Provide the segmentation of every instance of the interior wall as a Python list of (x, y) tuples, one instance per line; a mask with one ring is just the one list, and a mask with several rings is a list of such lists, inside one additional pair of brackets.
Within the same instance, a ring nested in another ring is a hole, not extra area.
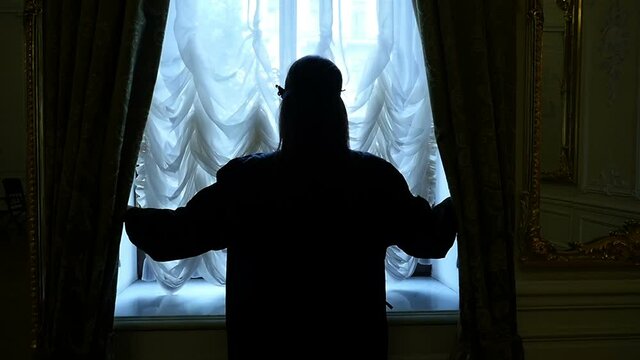
[[(627, 219), (639, 219), (640, 205), (638, 187), (640, 179), (640, 100), (640, 4), (635, 0), (583, 0), (580, 86), (578, 90), (579, 97), (577, 181), (570, 185), (550, 185), (543, 183), (541, 213), (543, 238), (552, 238), (554, 244), (561, 246), (575, 240), (586, 242), (599, 235), (603, 236)], [(640, 352), (640, 267), (635, 269), (597, 268), (591, 267), (577, 268), (550, 263), (546, 266), (530, 266), (519, 261), (516, 251), (518, 323), (527, 360), (582, 359), (638, 359)], [(527, 73), (524, 42), (526, 11), (525, 0), (520, 0), (518, 48), (519, 63), (518, 132), (517, 174), (522, 174), (526, 165), (523, 161), (525, 126), (523, 122), (527, 109), (525, 73)], [(543, 71), (562, 74), (562, 62), (546, 61), (543, 51)], [(545, 111), (556, 109), (550, 102), (555, 94), (548, 93), (549, 86), (543, 86), (542, 97)], [(544, 0), (544, 6), (557, 6), (556, 1)], [(523, 179), (519, 179), (518, 187), (523, 190)], [(549, 18), (545, 9), (545, 22)]]
[[(117, 331), (114, 339), (116, 360), (152, 359), (156, 360), (161, 359), (172, 360), (178, 358), (197, 360), (226, 360), (226, 335), (223, 329), (212, 327), (197, 330), (192, 327), (183, 329), (169, 328), (151, 330), (150, 328), (122, 329)], [(424, 325), (407, 323), (403, 325), (392, 326), (389, 333), (390, 349), (389, 360), (448, 360), (450, 351), (455, 347), (456, 325), (440, 324)], [(274, 331), (277, 331), (277, 319), (274, 319)], [(327, 329), (318, 329), (318, 331), (327, 331)]]
[[(0, 116), (0, 178), (11, 177), (26, 178), (26, 131), (25, 108), (24, 47), (22, 9), (22, 0), (3, 0), (0, 4), (0, 46), (2, 52), (0, 59), (0, 108), (3, 112)], [(31, 329), (28, 273), (28, 248), (25, 236), (19, 234), (8, 221), (5, 202), (0, 200), (0, 217), (3, 221), (0, 225), (0, 272), (3, 276), (0, 300), (0, 335), (0, 359), (27, 359), (29, 355), (30, 329)], [(4, 189), (0, 185), (0, 197), (4, 197)]]

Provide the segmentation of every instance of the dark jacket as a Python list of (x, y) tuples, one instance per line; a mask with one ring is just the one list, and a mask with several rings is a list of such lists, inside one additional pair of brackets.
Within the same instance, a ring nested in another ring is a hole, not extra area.
[(216, 183), (198, 192), (186, 205), (175, 210), (134, 208), (128, 211), (125, 218), (126, 230), (132, 242), (156, 260), (163, 261), (195, 256), (214, 249), (227, 249), (226, 317), (230, 359), (319, 358), (387, 359), (387, 337), (384, 260), (387, 247), (397, 245), (410, 255), (422, 258), (443, 258), (452, 245), (456, 234), (456, 221), (449, 198), (433, 208), (423, 198), (412, 195), (402, 175), (388, 162), (370, 154), (351, 151), (340, 160), (324, 161), (320, 159), (284, 159), (280, 153), (256, 154), (232, 160), (218, 171)]

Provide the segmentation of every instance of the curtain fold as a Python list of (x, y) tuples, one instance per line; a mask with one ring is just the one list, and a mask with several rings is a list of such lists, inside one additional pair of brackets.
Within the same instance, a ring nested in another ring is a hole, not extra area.
[(122, 227), (121, 217), (126, 207), (139, 146), (146, 120), (156, 77), (169, 0), (153, 1), (136, 0), (124, 2), (102, 1), (67, 1), (45, 2), (43, 11), (44, 78), (43, 125), (44, 199), (42, 240), (44, 249), (44, 301), (37, 357), (41, 359), (104, 359), (109, 357), (108, 345), (113, 322), (119, 243)]
[[(253, 152), (274, 150), (277, 146), (277, 117), (279, 101), (274, 85), (283, 83), (288, 68), (295, 58), (311, 54), (323, 55), (333, 60), (341, 70), (344, 78), (342, 98), (348, 108), (350, 127), (350, 144), (353, 149), (372, 152), (392, 162), (405, 177), (413, 193), (424, 197), (432, 203), (443, 200), (449, 193), (435, 191), (442, 180), (435, 175), (439, 158), (434, 136), (422, 48), (413, 7), (409, 0), (392, 2), (384, 0), (365, 2), (264, 0), (256, 3), (233, 0), (201, 1), (174, 1), (170, 7), (156, 86), (138, 163), (135, 184), (136, 201), (141, 207), (174, 208), (184, 205), (196, 192), (214, 182), (216, 171), (233, 157)], [(226, 252), (211, 251), (194, 258), (160, 263), (148, 257), (144, 260), (143, 280), (157, 280), (168, 293), (176, 292), (192, 277), (200, 276), (215, 284), (225, 284)], [(397, 247), (389, 247), (385, 263), (388, 277), (400, 280), (412, 275), (419, 260), (408, 255)], [(350, 275), (357, 260), (335, 262), (345, 269), (345, 276)], [(334, 253), (340, 257), (339, 245)], [(223, 50), (212, 53), (215, 47)]]
[(499, 0), (461, 0), (457, 1), (413, 0), (424, 46), (436, 136), (452, 197), (456, 206), (459, 220), (458, 249), (460, 273), (460, 330), (458, 347), (452, 356), (456, 359), (523, 359), (522, 344), (517, 332), (513, 254), (515, 197), (514, 190), (515, 162), (515, 2)]

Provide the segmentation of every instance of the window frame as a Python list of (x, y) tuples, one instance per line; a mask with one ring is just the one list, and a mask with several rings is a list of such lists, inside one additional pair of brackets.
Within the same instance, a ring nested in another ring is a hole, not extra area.
[[(129, 258), (125, 261), (119, 262), (117, 294), (119, 294), (128, 287), (134, 285), (137, 281), (141, 281), (142, 264), (140, 260), (145, 258), (129, 241), (124, 230), (120, 248), (121, 256), (123, 252), (129, 253)], [(285, 12), (284, 16), (280, 15), (282, 20), (279, 24), (279, 41), (295, 41), (297, 34), (298, 19), (297, 16), (297, 6), (291, 6), (292, 3), (297, 3), (297, 0), (279, 0), (279, 10)], [(429, 276), (444, 284), (448, 287), (454, 289), (457, 293), (457, 266), (453, 267), (451, 257), (454, 256), (457, 258), (457, 248), (454, 248), (455, 255), (450, 251), (446, 258), (441, 260), (431, 260), (432, 271)], [(296, 58), (295, 50), (298, 48), (299, 44), (293, 47), (295, 53), (285, 52), (286, 47), (280, 46), (279, 61), (279, 69), (283, 69), (283, 64), (289, 63)], [(130, 205), (136, 204), (134, 188), (132, 188), (131, 195), (129, 201)], [(451, 271), (455, 272), (455, 277), (444, 279), (442, 274)], [(418, 319), (424, 316), (424, 312), (420, 311), (414, 314), (413, 318)], [(396, 312), (391, 311), (387, 314), (397, 318)], [(121, 269), (125, 269), (123, 277), (121, 282)], [(413, 277), (421, 275), (414, 272)], [(444, 173), (442, 169), (440, 175), (444, 177)], [(288, 29), (290, 35), (285, 35)], [(186, 316), (192, 320), (193, 316)], [(404, 315), (399, 318), (406, 319)], [(437, 162), (441, 168), (441, 162)], [(133, 269), (130, 268), (134, 262)], [(206, 324), (210, 319), (205, 321)], [(439, 276), (442, 280), (438, 279)]]

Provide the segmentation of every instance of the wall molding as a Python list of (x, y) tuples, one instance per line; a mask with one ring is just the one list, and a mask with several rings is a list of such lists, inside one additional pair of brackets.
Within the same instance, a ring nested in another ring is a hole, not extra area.
[(617, 296), (623, 296), (630, 295), (640, 297), (640, 279), (575, 279), (553, 280), (534, 280), (518, 279), (516, 287), (516, 292), (518, 299), (529, 297), (543, 297), (547, 296), (562, 297), (589, 296), (603, 297), (612, 295)]
[(601, 334), (597, 336), (582, 336), (578, 337), (570, 335), (561, 335), (552, 337), (544, 336), (535, 336), (523, 337), (522, 341), (526, 343), (547, 342), (580, 342), (603, 341), (633, 341), (640, 340), (640, 335), (612, 334)]
[(516, 286), (518, 313), (544, 311), (553, 312), (569, 310), (580, 311), (605, 311), (629, 309), (629, 310), (640, 309), (640, 280), (636, 279), (620, 280), (608, 280), (573, 279), (569, 280), (543, 280), (535, 281), (519, 280)]
[[(519, 333), (525, 343), (584, 341), (619, 341), (640, 340), (640, 297), (640, 279), (574, 279), (552, 280), (518, 280), (516, 285), (517, 289), (517, 304)], [(584, 271), (580, 276), (605, 276)], [(554, 274), (563, 273), (555, 270)]]
[(394, 355), (389, 356), (389, 360), (449, 360), (450, 358), (450, 354), (446, 353), (442, 353), (440, 354), (433, 354), (421, 356), (392, 356)]

